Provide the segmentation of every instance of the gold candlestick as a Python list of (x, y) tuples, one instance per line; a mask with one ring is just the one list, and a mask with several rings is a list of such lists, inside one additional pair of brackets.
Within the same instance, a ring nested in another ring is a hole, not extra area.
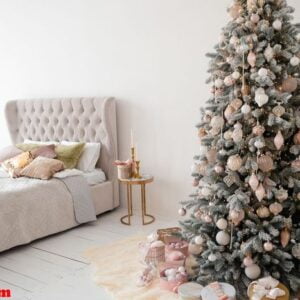
[(136, 167), (136, 169), (135, 178), (139, 179), (143, 177), (140, 175), (140, 161), (135, 161)]
[(136, 168), (135, 153), (135, 148), (133, 147), (131, 147), (131, 153), (132, 169), (132, 178), (135, 178), (136, 174)]

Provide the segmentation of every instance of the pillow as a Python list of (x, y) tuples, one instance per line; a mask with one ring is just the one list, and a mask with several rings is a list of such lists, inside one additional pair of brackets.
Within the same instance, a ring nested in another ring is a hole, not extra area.
[(3, 162), (1, 165), (2, 166), (4, 170), (8, 172), (10, 176), (14, 178), (19, 176), (20, 174), (21, 169), (25, 167), (33, 161), (33, 158), (31, 153), (29, 152), (24, 152), (14, 157)]
[(46, 146), (41, 146), (34, 149), (30, 151), (34, 159), (35, 158), (39, 156), (50, 158), (56, 158), (57, 156), (57, 155), (55, 151), (55, 145), (44, 145)]
[(79, 160), (84, 148), (85, 144), (86, 143), (77, 143), (79, 144), (71, 145), (64, 145), (60, 144), (55, 147), (55, 151), (57, 155), (57, 159), (62, 161), (67, 169), (71, 169), (75, 168)]
[(22, 153), (22, 151), (15, 146), (11, 145), (1, 149), (0, 152), (0, 163), (4, 162), (4, 161), (16, 156)]
[(25, 139), (23, 143), (25, 144), (29, 144), (44, 145), (51, 145), (53, 144), (56, 145), (60, 143), (56, 141), (33, 141), (29, 139)]
[[(92, 172), (95, 168), (100, 155), (101, 144), (99, 143), (85, 143), (85, 145), (82, 153), (76, 168), (84, 172)], [(77, 142), (61, 141), (63, 142), (60, 144), (67, 145), (73, 145), (80, 144)]]
[(28, 165), (23, 169), (21, 170), (20, 175), (26, 177), (39, 179), (46, 180), (50, 179), (55, 173), (60, 171), (64, 169), (64, 165), (63, 162), (58, 160), (40, 156), (35, 159)]
[(39, 144), (30, 144), (22, 143), (20, 144), (16, 144), (16, 147), (21, 150), (25, 152), (34, 150), (35, 149), (41, 147), (41, 145)]

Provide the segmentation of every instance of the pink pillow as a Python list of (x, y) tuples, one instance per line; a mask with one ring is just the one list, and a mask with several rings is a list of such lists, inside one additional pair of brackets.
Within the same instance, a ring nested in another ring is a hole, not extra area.
[(35, 158), (40, 156), (48, 158), (52, 158), (52, 159), (57, 157), (57, 155), (55, 151), (55, 145), (47, 145), (39, 147), (38, 147), (30, 151), (34, 159)]
[(1, 149), (0, 152), (0, 163), (1, 163), (20, 154), (23, 152), (23, 151), (12, 145)]

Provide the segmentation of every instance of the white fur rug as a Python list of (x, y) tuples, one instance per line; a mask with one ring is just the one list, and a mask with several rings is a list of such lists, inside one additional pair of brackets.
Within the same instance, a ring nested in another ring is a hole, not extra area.
[(118, 241), (110, 245), (102, 247), (90, 249), (84, 252), (84, 256), (89, 260), (96, 271), (93, 277), (94, 281), (99, 285), (103, 287), (112, 295), (114, 299), (123, 300), (176, 300), (180, 298), (177, 295), (167, 291), (161, 290), (157, 281), (153, 282), (149, 287), (137, 287), (136, 284), (138, 273), (143, 269), (143, 265), (140, 262), (141, 256), (138, 247), (139, 242), (144, 241), (146, 239), (144, 235), (137, 235), (124, 240)]

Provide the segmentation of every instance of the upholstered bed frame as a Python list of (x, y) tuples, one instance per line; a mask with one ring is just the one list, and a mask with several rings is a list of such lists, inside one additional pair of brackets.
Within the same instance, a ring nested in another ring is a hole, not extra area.
[(60, 98), (58, 99), (30, 99), (9, 101), (6, 106), (6, 117), (9, 131), (13, 143), (18, 143), (22, 142), (26, 139), (42, 141), (63, 141), (61, 140), (88, 142), (101, 142), (101, 154), (97, 164), (105, 173), (107, 178), (107, 182), (91, 187), (97, 214), (107, 211), (119, 206), (119, 190), (117, 176), (113, 163), (117, 158), (117, 141), (116, 118), (116, 106), (114, 98)]

